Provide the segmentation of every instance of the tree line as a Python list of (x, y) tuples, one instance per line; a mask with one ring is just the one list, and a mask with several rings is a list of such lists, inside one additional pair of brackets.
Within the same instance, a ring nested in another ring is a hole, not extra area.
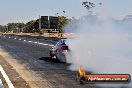
[[(39, 19), (35, 20), (30, 20), (29, 22), (25, 23), (8, 23), (6, 26), (0, 25), (0, 32), (9, 33), (36, 33), (34, 32), (40, 33), (41, 28), (40, 30), (39, 25)], [(57, 29), (56, 30), (60, 32), (63, 32), (63, 27), (67, 24), (70, 19), (66, 18), (68, 17), (62, 16), (58, 16)], [(51, 32), (50, 30), (49, 32)]]

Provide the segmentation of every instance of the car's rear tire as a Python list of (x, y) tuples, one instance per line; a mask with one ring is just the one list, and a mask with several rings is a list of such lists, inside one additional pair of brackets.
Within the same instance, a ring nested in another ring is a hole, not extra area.
[(56, 54), (56, 57), (58, 61), (66, 63), (65, 57), (61, 54)]
[(49, 55), (52, 59), (53, 57), (52, 53), (51, 55), (51, 50)]

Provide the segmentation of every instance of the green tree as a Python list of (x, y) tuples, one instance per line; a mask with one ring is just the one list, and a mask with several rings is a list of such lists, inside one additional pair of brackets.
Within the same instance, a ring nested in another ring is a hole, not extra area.
[(59, 32), (63, 32), (63, 28), (68, 24), (68, 18), (64, 16), (58, 16), (58, 28)]
[(0, 32), (5, 32), (7, 28), (6, 26), (0, 25)]
[(24, 23), (9, 23), (7, 24), (8, 28), (8, 32), (10, 32), (17, 33), (22, 32), (25, 25)]
[(24, 28), (24, 32), (29, 33), (34, 33), (35, 31), (34, 25), (36, 21), (34, 20), (32, 20), (26, 23)]

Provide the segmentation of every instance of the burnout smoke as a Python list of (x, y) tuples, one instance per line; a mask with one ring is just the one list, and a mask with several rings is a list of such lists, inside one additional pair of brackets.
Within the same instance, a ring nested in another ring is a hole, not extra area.
[(88, 14), (90, 15), (88, 15), (77, 20), (73, 20), (65, 29), (66, 32), (74, 32), (74, 38), (71, 39), (67, 42), (71, 51), (71, 55), (68, 55), (67, 58), (67, 62), (72, 64), (70, 67), (71, 70), (77, 70), (78, 66), (81, 65), (82, 65), (83, 68), (94, 73), (105, 74), (128, 74), (132, 75), (132, 69), (131, 71), (132, 63), (132, 24), (131, 26), (132, 21), (124, 21), (126, 20), (119, 21), (112, 18), (102, 20), (98, 17), (100, 16)]

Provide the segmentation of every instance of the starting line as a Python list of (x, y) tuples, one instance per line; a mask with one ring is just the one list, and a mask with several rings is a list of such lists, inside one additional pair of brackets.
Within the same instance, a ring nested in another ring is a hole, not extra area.
[[(9, 88), (14, 88), (13, 84), (12, 83), (5, 72), (1, 65), (0, 66), (0, 71), (6, 82)], [(1, 86), (3, 86), (3, 85), (0, 79), (0, 84), (0, 88), (4, 88), (2, 87)]]

